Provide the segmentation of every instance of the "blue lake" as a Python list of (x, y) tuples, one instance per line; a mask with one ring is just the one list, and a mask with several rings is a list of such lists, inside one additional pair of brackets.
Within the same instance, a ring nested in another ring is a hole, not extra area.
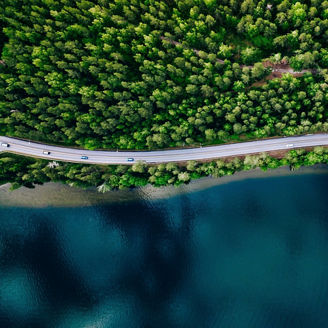
[(205, 327), (218, 328), (327, 327), (328, 287), (328, 174), (308, 174), (304, 175), (263, 178), (233, 182), (160, 200), (141, 199), (104, 205), (71, 208), (55, 207), (37, 208), (15, 207), (0, 207), (0, 327), (62, 328)]

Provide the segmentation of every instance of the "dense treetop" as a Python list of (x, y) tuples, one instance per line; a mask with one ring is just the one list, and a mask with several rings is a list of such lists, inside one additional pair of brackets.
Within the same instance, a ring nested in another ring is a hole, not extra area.
[[(328, 1), (186, 0), (79, 0), (2, 0), (0, 9), (1, 43), (2, 53), (0, 65), (0, 134), (68, 144), (75, 144), (89, 148), (155, 148), (221, 142), (241, 137), (261, 137), (283, 134), (288, 135), (318, 131), (328, 131), (327, 114), (328, 88)], [(289, 74), (263, 83), (253, 84), (271, 72), (262, 63), (283, 61), (288, 61), (293, 69), (316, 68), (317, 74), (307, 73), (298, 78)]]

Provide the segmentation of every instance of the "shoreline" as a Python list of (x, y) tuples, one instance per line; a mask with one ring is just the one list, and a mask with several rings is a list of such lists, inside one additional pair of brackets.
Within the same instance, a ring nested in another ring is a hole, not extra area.
[(206, 177), (191, 181), (188, 185), (182, 185), (178, 187), (170, 186), (157, 188), (150, 185), (130, 190), (124, 190), (110, 191), (106, 193), (99, 193), (95, 187), (86, 189), (82, 189), (59, 183), (50, 182), (43, 185), (37, 185), (34, 189), (30, 189), (23, 187), (13, 191), (9, 191), (10, 185), (9, 183), (0, 186), (0, 206), (5, 207), (30, 207), (34, 208), (51, 207), (75, 207), (99, 205), (117, 202), (124, 202), (128, 201), (164, 199), (187, 193), (194, 192), (224, 184), (249, 179), (289, 176), (308, 174), (328, 174), (328, 165), (322, 164), (309, 167), (303, 167), (291, 172), (287, 166), (269, 170), (263, 171), (259, 168), (247, 171), (238, 172), (233, 175), (219, 178)]

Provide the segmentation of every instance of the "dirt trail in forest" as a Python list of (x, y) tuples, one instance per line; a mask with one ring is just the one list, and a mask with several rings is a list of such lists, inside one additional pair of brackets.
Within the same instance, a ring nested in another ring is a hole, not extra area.
[[(262, 85), (265, 80), (269, 80), (277, 77), (281, 77), (283, 73), (289, 73), (297, 77), (301, 76), (305, 73), (309, 72), (313, 74), (317, 74), (315, 69), (306, 69), (299, 71), (294, 71), (288, 63), (284, 62), (277, 64), (272, 63), (268, 61), (266, 61), (262, 63), (265, 68), (272, 68), (272, 71), (270, 75), (269, 75), (264, 79), (255, 83), (254, 85), (257, 83), (262, 83)], [(178, 45), (183, 46), (182, 43), (175, 41), (172, 40), (163, 36), (160, 37), (161, 40), (165, 40), (169, 42), (174, 45)], [(200, 50), (194, 49), (192, 49), (197, 56), (200, 56)], [(252, 66), (245, 65), (240, 65), (241, 69), (242, 68), (246, 67), (251, 69), (255, 66), (251, 65)], [(217, 58), (217, 62), (224, 64), (224, 60), (218, 59)]]

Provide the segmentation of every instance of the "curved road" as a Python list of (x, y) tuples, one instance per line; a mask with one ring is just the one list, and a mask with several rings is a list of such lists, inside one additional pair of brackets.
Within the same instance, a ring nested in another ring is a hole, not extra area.
[[(0, 136), (0, 143), (8, 143), (9, 147), (0, 146), (0, 151), (12, 152), (23, 155), (61, 161), (84, 163), (105, 164), (132, 164), (137, 161), (142, 161), (148, 163), (160, 163), (221, 158), (222, 157), (244, 155), (279, 150), (318, 146), (328, 146), (328, 134), (316, 134), (309, 135), (271, 139), (214, 146), (210, 146), (198, 148), (152, 151), (94, 151), (54, 146), (25, 141), (13, 138)], [(49, 155), (43, 154), (43, 151), (50, 151)], [(81, 156), (87, 156), (89, 159), (81, 159)], [(128, 161), (128, 158), (133, 158), (132, 162)]]

